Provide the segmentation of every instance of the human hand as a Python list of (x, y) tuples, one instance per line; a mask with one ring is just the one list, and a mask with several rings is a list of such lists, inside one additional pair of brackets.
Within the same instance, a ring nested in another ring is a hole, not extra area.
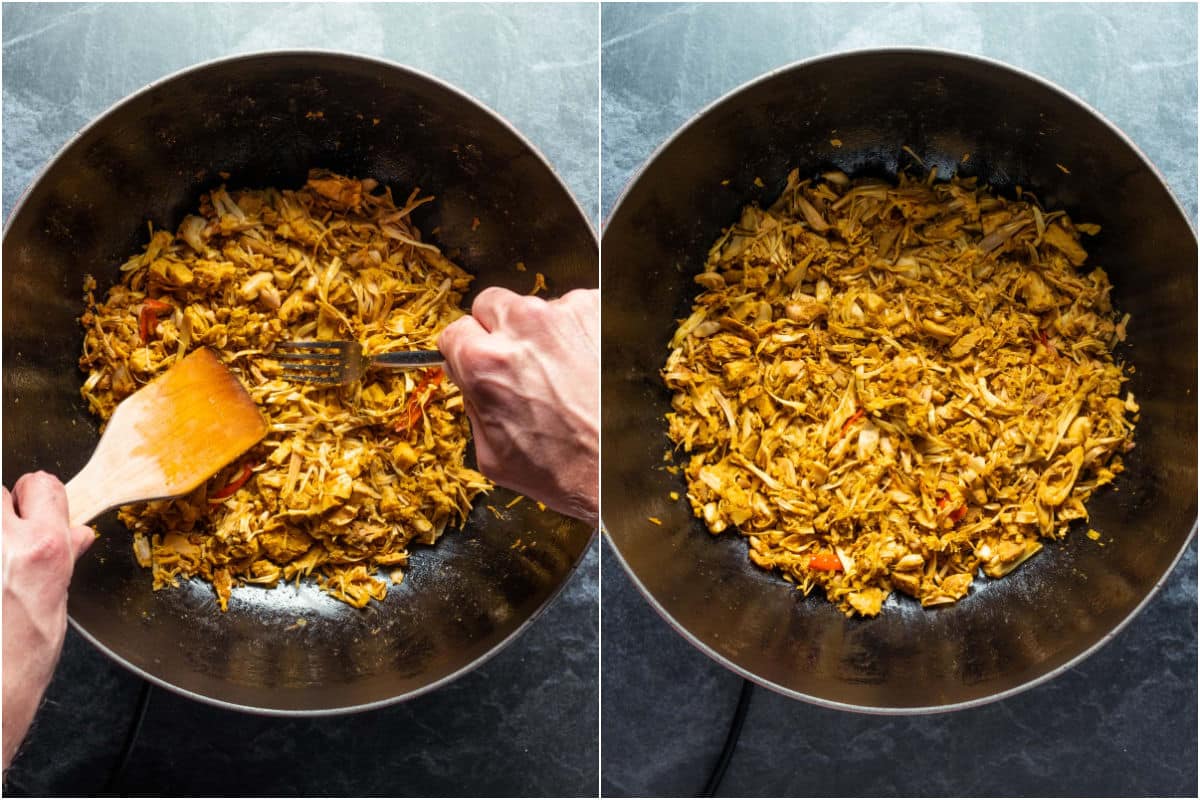
[(67, 591), (76, 559), (85, 552), (96, 536), (89, 526), (70, 526), (65, 488), (57, 478), (43, 471), (19, 477), (11, 492), (3, 488), (2, 568), (3, 572), (3, 765), (6, 770), (30, 726), (42, 696), (51, 679), (64, 639), (67, 621)]
[(599, 517), (599, 290), (575, 290), (551, 302), (493, 287), (480, 292), (473, 304), (472, 314), (455, 321), (442, 332), (438, 344), (447, 361), (447, 376), (461, 388), (471, 424), (479, 469), (497, 483), (531, 497), (560, 512), (596, 525)]

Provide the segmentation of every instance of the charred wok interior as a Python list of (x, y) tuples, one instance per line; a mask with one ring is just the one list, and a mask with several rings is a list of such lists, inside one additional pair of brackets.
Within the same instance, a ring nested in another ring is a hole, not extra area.
[[(93, 274), (99, 296), (118, 280), (119, 266), (148, 243), (147, 221), (174, 232), (204, 194), (218, 187), (300, 189), (312, 167), (374, 180), (406, 196), (415, 186), (437, 199), (412, 211), (415, 226), (474, 277), (462, 305), (489, 284), (528, 293), (532, 274), (543, 272), (552, 294), (596, 285), (597, 244), (591, 227), (566, 189), (536, 152), (495, 115), (443, 84), (392, 64), (317, 52), (238, 57), (195, 68), (157, 84), (109, 111), (72, 142), (31, 188), (9, 222), (4, 241), (4, 482), (38, 467), (69, 477), (83, 465), (98, 439), (97, 422), (79, 396), (83, 275)], [(112, 514), (98, 522), (102, 537), (77, 567), (68, 610), (77, 629), (133, 669), (200, 699), (279, 713), (325, 712), (387, 702), (425, 690), (479, 662), (509, 639), (553, 597), (579, 562), (594, 531), (528, 502), (505, 508), (515, 495), (499, 488), (485, 501), (502, 512), (500, 519), (477, 502), (458, 532), (449, 533), (434, 547), (414, 546), (402, 584), (391, 587), (385, 600), (356, 610), (308, 584), (237, 589), (227, 613), (218, 612), (212, 587), (196, 580), (154, 593), (149, 573), (136, 565), (129, 532)]]
[[(977, 59), (930, 52), (876, 51), (820, 59), (772, 74), (739, 90), (700, 115), (661, 149), (629, 187), (608, 221), (604, 236), (604, 522), (619, 553), (646, 596), (682, 633), (712, 656), (780, 691), (816, 702), (884, 712), (942, 709), (994, 699), (1050, 676), (1111, 636), (1153, 592), (1187, 543), (1195, 524), (1196, 239), (1183, 214), (1152, 168), (1121, 135), (1091, 112), (1038, 79)], [(1043, 551), (1002, 580), (980, 583), (953, 605), (927, 610), (908, 597), (894, 596), (875, 619), (848, 619), (817, 592), (805, 598), (778, 577), (751, 565), (743, 537), (712, 536), (686, 500), (687, 482), (663, 459), (672, 393), (659, 376), (673, 335), (704, 288), (695, 284), (713, 244), (749, 202), (768, 207), (784, 190), (792, 167), (806, 180), (837, 170), (852, 178), (895, 182), (900, 171), (922, 169), (905, 147), (942, 177), (974, 178), (1012, 201), (1019, 184), (1048, 208), (1101, 228), (1085, 241), (1089, 264), (1103, 265), (1112, 283), (1111, 305), (1131, 315), (1126, 342), (1116, 345), (1115, 358), (1136, 365), (1125, 385), (1140, 407), (1135, 448), (1125, 456), (1118, 489), (1097, 491), (1086, 507), (1105, 547), (1080, 534), (1046, 544)]]

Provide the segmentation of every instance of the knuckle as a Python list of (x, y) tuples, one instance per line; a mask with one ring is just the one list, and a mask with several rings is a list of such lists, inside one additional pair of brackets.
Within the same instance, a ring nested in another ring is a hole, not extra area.
[(30, 479), (31, 482), (39, 485), (45, 485), (50, 486), (57, 485), (58, 481), (53, 475), (46, 471), (43, 470), (39, 470), (31, 474)]
[(438, 349), (445, 354), (455, 352), (458, 348), (463, 340), (463, 326), (460, 320), (456, 320), (442, 330), (438, 337), (437, 343)]
[(48, 531), (42, 530), (30, 548), (29, 554), (31, 562), (44, 566), (58, 564), (69, 563), (70, 557), (66, 537), (61, 535), (61, 531)]
[(509, 361), (507, 355), (498, 348), (490, 346), (482, 346), (472, 349), (472, 366), (478, 373), (491, 374), (506, 371)]
[(46, 471), (40, 470), (24, 476), (17, 482), (18, 486), (22, 487), (22, 492), (34, 492), (38, 494), (52, 493), (56, 491), (60, 486), (59, 480)]
[(551, 308), (551, 303), (545, 299), (535, 296), (525, 295), (520, 298), (522, 311), (530, 315), (538, 315), (544, 313)]
[(24, 519), (33, 517), (55, 521), (65, 512), (66, 501), (65, 488), (56, 476), (44, 471), (39, 471), (21, 476), (14, 486), (13, 493), (17, 515)]
[(528, 296), (521, 296), (513, 303), (510, 315), (513, 328), (520, 332), (538, 329), (545, 326), (548, 318), (553, 312), (552, 306), (546, 301), (536, 297)]
[(449, 357), (455, 367), (461, 366), (461, 370), (456, 369), (456, 374), (460, 372), (462, 377), (470, 383), (475, 383), (476, 376), (492, 373), (503, 369), (506, 358), (500, 345), (495, 336), (475, 338), (455, 344)]
[(496, 286), (489, 286), (479, 292), (472, 304), (472, 312), (477, 313), (491, 309), (498, 310), (502, 308), (510, 301), (512, 293), (504, 288)]
[(557, 302), (559, 307), (574, 314), (582, 314), (598, 306), (595, 290), (575, 289), (562, 296)]
[(457, 322), (443, 330), (438, 340), (438, 348), (452, 365), (456, 362), (468, 358), (473, 349), (477, 346), (481, 337), (473, 334), (473, 330), (469, 324)]

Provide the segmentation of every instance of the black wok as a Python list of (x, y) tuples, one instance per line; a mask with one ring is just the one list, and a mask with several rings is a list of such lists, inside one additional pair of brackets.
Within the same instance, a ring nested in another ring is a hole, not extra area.
[[(97, 427), (79, 397), (81, 287), (84, 273), (96, 275), (102, 291), (116, 279), (118, 265), (148, 241), (146, 221), (172, 229), (228, 171), (230, 187), (300, 187), (310, 166), (378, 179), (403, 196), (415, 185), (438, 197), (415, 216), (419, 227), (476, 276), (475, 289), (497, 284), (527, 293), (536, 270), (545, 273), (553, 293), (597, 285), (597, 242), (591, 226), (563, 184), (534, 148), (494, 113), (438, 80), (386, 62), (335, 53), (289, 52), (231, 58), (192, 68), (156, 83), (112, 108), (72, 140), (34, 183), (8, 222), (3, 242), (4, 483), (38, 467), (68, 477), (83, 465), (98, 438)], [(218, 612), (210, 586), (195, 581), (158, 593), (131, 556), (128, 532), (111, 516), (99, 523), (103, 535), (79, 565), (70, 592), (70, 621), (87, 639), (137, 673), (195, 698), (242, 709), (281, 713), (320, 713), (372, 707), (430, 690), (477, 665), (515, 636), (558, 592), (580, 561), (595, 531), (526, 502), (504, 511), (513, 494), (499, 490), (477, 504), (461, 532), (449, 532), (435, 548), (418, 548), (402, 585), (392, 589), (384, 603), (356, 611), (309, 586), (236, 589), (228, 613)], [(484, 507), (485, 501), (504, 512), (500, 520)]]
[[(688, 640), (727, 667), (784, 694), (833, 707), (885, 713), (946, 710), (1004, 697), (1055, 675), (1108, 640), (1140, 610), (1166, 576), (1194, 533), (1196, 516), (1196, 239), (1189, 222), (1152, 166), (1122, 134), (1081, 102), (1036, 77), (984, 59), (931, 51), (885, 50), (834, 55), (779, 70), (740, 88), (701, 112), (655, 153), (618, 202), (603, 233), (603, 523), (630, 575), (653, 606)], [(1129, 385), (1142, 405), (1136, 445), (1116, 488), (1093, 497), (1091, 526), (1102, 534), (1103, 548), (1079, 533), (1043, 552), (1002, 581), (978, 581), (968, 598), (952, 606), (926, 611), (908, 597), (893, 595), (877, 619), (848, 619), (817, 594), (806, 599), (779, 578), (751, 566), (741, 536), (713, 537), (670, 492), (685, 492), (683, 479), (660, 469), (668, 445), (663, 418), (670, 396), (658, 376), (676, 320), (687, 316), (708, 247), (749, 201), (771, 202), (794, 166), (807, 176), (832, 167), (857, 175), (892, 176), (906, 164), (905, 144), (941, 175), (977, 175), (1011, 196), (1018, 184), (1032, 191), (1050, 208), (1066, 208), (1074, 219), (1102, 224), (1103, 232), (1088, 243), (1093, 263), (1106, 266), (1114, 285), (1114, 304), (1133, 315), (1129, 342), (1119, 355), (1137, 365)]]

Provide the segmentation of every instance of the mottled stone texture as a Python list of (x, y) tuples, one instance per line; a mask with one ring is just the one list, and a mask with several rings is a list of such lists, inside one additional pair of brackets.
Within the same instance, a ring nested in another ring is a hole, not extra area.
[(602, 127), (603, 213), (607, 216), (623, 188), (656, 147), (699, 110), (745, 82), (796, 61), (844, 50), (892, 46), (943, 48), (1000, 60), (1040, 75), (1078, 96), (1123, 130), (1156, 165), (1191, 218), (1196, 216), (1196, 8), (1194, 4), (850, 4), (821, 3), (786, 5), (744, 3), (733, 7), (679, 4), (609, 4), (602, 11)]
[[(602, 208), (607, 216), (627, 183), (658, 145), (701, 108), (748, 80), (791, 62), (841, 50), (893, 45), (941, 47), (1002, 60), (1046, 77), (1080, 97), (1121, 128), (1161, 171), (1190, 218), (1197, 214), (1196, 5), (896, 4), (715, 5), (605, 5), (602, 14)], [(1014, 698), (973, 710), (934, 716), (886, 717), (855, 715), (816, 707), (755, 688), (742, 735), (719, 792), (730, 796), (1095, 796), (1197, 795), (1196, 545), (1194, 541), (1157, 596), (1121, 634), (1075, 669)], [(721, 749), (742, 681), (688, 645), (646, 605), (605, 543), (603, 562), (602, 788), (605, 795), (687, 795), (701, 791)]]
[[(490, 5), (52, 5), (6, 5), (3, 10), (3, 201), (5, 218), (42, 166), (77, 130), (118, 100), (170, 72), (213, 58), (256, 50), (312, 47), (358, 52), (410, 65), (456, 85), (508, 119), (544, 153), (594, 221), (598, 213), (598, 11), (594, 6)], [(119, 793), (153, 795), (503, 795), (594, 796), (598, 785), (598, 549), (595, 545), (565, 591), (529, 629), (486, 665), (441, 689), (399, 706), (352, 716), (310, 720), (285, 720), (237, 714), (201, 705), (156, 688)], [(5, 793), (13, 795), (93, 795), (101, 791), (122, 747), (141, 683), (72, 633), (35, 728), (5, 781)]]
[[(756, 687), (740, 739), (721, 787), (721, 795), (737, 796), (1194, 796), (1197, 779), (1196, 734), (1196, 547), (1194, 542), (1154, 600), (1122, 633), (1079, 666), (1042, 685), (1014, 697), (976, 709), (941, 715), (889, 717), (850, 714), (812, 706)], [(603, 644), (602, 783), (605, 796), (664, 796), (696, 794), (702, 788), (722, 748), (742, 681), (687, 644), (646, 604), (605, 542), (603, 550)]]
[(46, 161), (81, 127), (125, 96), (173, 72), (215, 58), (266, 50), (315, 48), (344, 51), (383, 58), (425, 71), (458, 87), (506, 118), (545, 155), (593, 221), (598, 213), (597, 119), (599, 13), (595, 6), (556, 4), (285, 4), (142, 4), (132, 7), (105, 4), (26, 4), (6, 4), (3, 13), (4, 216)]

